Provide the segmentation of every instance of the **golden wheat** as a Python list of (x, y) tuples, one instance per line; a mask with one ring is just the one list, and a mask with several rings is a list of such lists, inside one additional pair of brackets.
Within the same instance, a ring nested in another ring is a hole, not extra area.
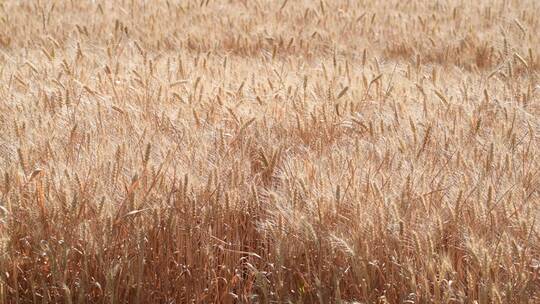
[(5, 179), (0, 184), (0, 303), (540, 303), (540, 85), (537, 78), (540, 70), (540, 4), (533, 0), (455, 1), (237, 0), (139, 1), (7, 1), (0, 2), (0, 172)]

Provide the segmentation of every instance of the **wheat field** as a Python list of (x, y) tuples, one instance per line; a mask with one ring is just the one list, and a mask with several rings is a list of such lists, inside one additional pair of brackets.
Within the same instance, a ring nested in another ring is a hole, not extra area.
[(0, 0), (0, 303), (540, 303), (540, 17), (540, 3), (534, 0), (453, 1), (293, 0), (225, 0), (147, 1), (139, 0), (49, 1)]

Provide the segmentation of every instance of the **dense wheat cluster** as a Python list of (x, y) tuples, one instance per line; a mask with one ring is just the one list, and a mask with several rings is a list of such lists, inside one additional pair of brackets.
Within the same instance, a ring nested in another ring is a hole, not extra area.
[(345, 303), (540, 303), (540, 83), (540, 4), (534, 0), (454, 1), (259, 0), (145, 1), (12, 1), (0, 2), (0, 303)]

